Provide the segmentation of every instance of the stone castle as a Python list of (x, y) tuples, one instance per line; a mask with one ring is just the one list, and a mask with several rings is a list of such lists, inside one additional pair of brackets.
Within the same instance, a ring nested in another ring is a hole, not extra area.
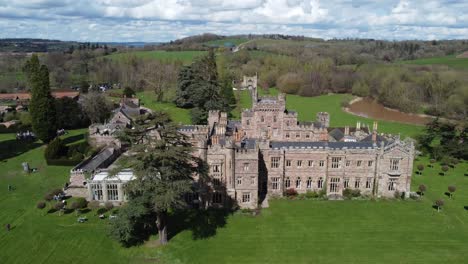
[(324, 112), (317, 113), (316, 122), (299, 122), (297, 113), (286, 109), (285, 94), (280, 94), (276, 97), (258, 97), (257, 85), (249, 86), (251, 92), (253, 105), (251, 109), (247, 109), (242, 112), (241, 121), (228, 120), (227, 112), (209, 111), (208, 125), (196, 125), (184, 126), (180, 129), (191, 141), (196, 150), (196, 155), (206, 160), (209, 166), (209, 173), (212, 178), (211, 204), (222, 204), (234, 199), (241, 208), (255, 208), (260, 205), (266, 206), (269, 196), (283, 196), (288, 189), (293, 189), (299, 193), (324, 190), (329, 197), (339, 199), (346, 188), (360, 190), (361, 194), (379, 197), (394, 197), (396, 191), (409, 196), (414, 153), (414, 144), (410, 141), (402, 141), (397, 137), (386, 136), (377, 134), (377, 123), (374, 123), (372, 131), (358, 122), (356, 127), (330, 128), (330, 115)]
[[(283, 196), (288, 191), (294, 190), (298, 193), (325, 191), (329, 198), (341, 199), (344, 189), (360, 190), (361, 194), (378, 197), (394, 197), (396, 192), (409, 196), (414, 153), (414, 144), (410, 141), (403, 141), (396, 137), (377, 134), (377, 123), (374, 122), (372, 130), (367, 126), (363, 126), (358, 122), (356, 127), (346, 127), (330, 128), (330, 114), (323, 112), (317, 113), (315, 122), (299, 122), (297, 112), (286, 110), (286, 96), (280, 93), (277, 97), (258, 97), (256, 76), (244, 78), (246, 88), (250, 90), (253, 104), (251, 109), (243, 110), (240, 121), (228, 120), (228, 113), (210, 110), (207, 125), (188, 125), (180, 127), (179, 131), (187, 136), (194, 147), (194, 155), (206, 160), (209, 166), (209, 174), (211, 178), (209, 206), (222, 206), (234, 202), (241, 208), (256, 208), (260, 206), (268, 206), (268, 197)], [(114, 134), (122, 127), (131, 125), (132, 116), (138, 112), (133, 104), (123, 101), (120, 108), (116, 110), (111, 121), (103, 125), (94, 125), (90, 127), (90, 142), (107, 148), (95, 157), (77, 166), (72, 172), (78, 185), (82, 182), (81, 188), (88, 190), (88, 200), (111, 201), (116, 203), (125, 202), (122, 186), (133, 177), (129, 172), (109, 178), (105, 169), (109, 164), (109, 160), (115, 160), (116, 149), (121, 147)], [(86, 181), (83, 175), (84, 170), (93, 175)], [(189, 202), (199, 202), (197, 197), (191, 197)]]

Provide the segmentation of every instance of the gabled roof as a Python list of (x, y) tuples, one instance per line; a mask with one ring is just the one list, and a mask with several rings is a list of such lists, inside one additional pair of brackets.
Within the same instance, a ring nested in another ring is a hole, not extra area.
[(81, 170), (87, 172), (91, 172), (99, 168), (109, 161), (114, 155), (116, 151), (116, 149), (112, 148), (106, 148), (93, 157), (85, 160), (77, 165), (73, 170)]

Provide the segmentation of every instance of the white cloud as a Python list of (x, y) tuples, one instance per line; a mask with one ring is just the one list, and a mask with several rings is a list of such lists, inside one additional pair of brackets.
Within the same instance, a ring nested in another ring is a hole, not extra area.
[(219, 0), (97, 0), (24, 0), (12, 1), (0, 0), (0, 37), (47, 37), (59, 39), (89, 41), (164, 41), (205, 32), (209, 32), (226, 35), (256, 33), (277, 33), (329, 38), (361, 37), (366, 38), (401, 39), (424, 39), (467, 38), (468, 18), (468, 1), (452, 0), (439, 1), (431, 0), (382, 0), (378, 1), (362, 0), (335, 1), (303, 0), (239, 0), (235, 1)]

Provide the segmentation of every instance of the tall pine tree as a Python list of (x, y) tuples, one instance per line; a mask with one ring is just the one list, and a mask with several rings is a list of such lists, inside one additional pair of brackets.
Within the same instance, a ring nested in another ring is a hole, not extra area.
[(33, 131), (39, 139), (46, 143), (50, 142), (51, 140), (55, 138), (57, 129), (57, 115), (55, 105), (55, 100), (52, 96), (50, 91), (49, 72), (45, 65), (40, 66), (40, 65), (37, 55), (33, 55), (29, 61), (25, 65), (24, 70), (29, 82), (31, 89), (31, 99), (29, 109), (31, 115)]
[(193, 123), (198, 124), (205, 124), (209, 109), (210, 110), (219, 110), (229, 112), (234, 101), (232, 91), (231, 94), (222, 87), (219, 82), (215, 55), (213, 50), (210, 50), (208, 54), (195, 62), (190, 66), (183, 68), (179, 73), (177, 97), (175, 101), (179, 107), (192, 108), (191, 113)]

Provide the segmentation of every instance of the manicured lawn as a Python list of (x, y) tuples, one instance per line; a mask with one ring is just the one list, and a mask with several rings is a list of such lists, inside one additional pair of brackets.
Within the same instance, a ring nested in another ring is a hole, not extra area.
[(412, 60), (405, 61), (401, 61), (401, 63), (406, 64), (427, 65), (446, 65), (450, 67), (461, 69), (468, 69), (468, 58), (456, 58), (456, 56), (447, 56), (443, 57), (439, 57), (427, 58)]
[[(439, 176), (440, 165), (436, 164), (434, 168), (428, 168), (428, 158), (420, 158), (414, 163), (427, 165), (422, 175), (413, 175), (412, 189), (416, 192), (418, 184), (426, 184), (427, 190), (421, 201), (408, 200), (350, 201), (277, 200), (270, 202), (270, 208), (262, 210), (260, 216), (252, 217), (237, 213), (227, 217), (225, 226), (217, 229), (215, 233), (204, 239), (194, 239), (191, 231), (185, 230), (175, 235), (166, 247), (153, 247), (154, 243), (125, 249), (107, 236), (107, 220), (99, 220), (93, 211), (86, 213), (89, 221), (82, 224), (77, 223), (75, 213), (71, 213), (60, 216), (56, 213), (46, 214), (48, 208), (41, 210), (35, 208), (36, 203), (41, 200), (45, 192), (53, 188), (61, 187), (68, 178), (70, 167), (46, 166), (43, 157), (44, 146), (33, 146), (30, 151), (26, 145), (23, 152), (7, 158), (0, 156), (0, 225), (0, 255), (1, 263), (243, 263), (464, 263), (468, 257), (466, 246), (468, 239), (468, 211), (462, 207), (468, 206), (468, 177), (463, 175), (468, 172), (468, 163), (458, 164), (455, 169), (450, 169), (445, 176)], [(14, 134), (0, 134), (0, 149), (3, 153), (9, 140), (14, 140)], [(37, 173), (28, 174), (22, 173), (21, 164), (25, 160), (34, 168), (39, 168)], [(437, 198), (445, 199), (445, 205), (440, 213), (431, 207)], [(444, 195), (448, 185), (455, 185), (457, 189), (452, 200)], [(84, 131), (73, 131), (66, 137), (80, 140), (79, 135)], [(10, 223), (13, 228), (8, 234), (4, 228), (5, 223)], [(13, 185), (16, 189), (8, 193), (6, 185)]]
[[(74, 212), (60, 216), (56, 213), (52, 214), (45, 214), (51, 207), (41, 210), (35, 208), (36, 203), (42, 200), (45, 193), (54, 188), (60, 188), (68, 180), (70, 167), (52, 166), (47, 166), (43, 157), (44, 147), (39, 144), (29, 145), (30, 150), (16, 156), (9, 156), (6, 160), (4, 155), (0, 156), (0, 249), (0, 263), (130, 263), (130, 256), (138, 252), (139, 256), (145, 256), (144, 247), (125, 250), (117, 243), (108, 238), (106, 220), (100, 220), (95, 216), (95, 212), (86, 213), (89, 221), (83, 224), (76, 223), (77, 217)], [(19, 149), (21, 144), (15, 142), (13, 134), (0, 134), (0, 149), (3, 154), (10, 142), (15, 143)], [(65, 138), (69, 143), (78, 142), (83, 131), (71, 131)], [(28, 174), (22, 172), (21, 162), (28, 162), (31, 168), (37, 168), (39, 172)], [(11, 224), (12, 230), (8, 233), (4, 230), (7, 223)], [(16, 190), (9, 192), (7, 186), (12, 185)], [(27, 143), (20, 149), (28, 149)]]
[[(162, 252), (168, 263), (393, 263), (464, 263), (468, 257), (466, 242), (468, 238), (468, 210), (463, 208), (468, 205), (468, 178), (463, 175), (468, 170), (468, 165), (464, 163), (449, 171), (446, 176), (439, 176), (440, 166), (425, 169), (422, 176), (414, 176), (412, 189), (416, 191), (419, 184), (424, 183), (428, 189), (422, 200), (341, 201), (279, 200), (270, 203), (270, 208), (262, 210), (261, 215), (257, 217), (249, 217), (238, 214), (230, 217), (225, 228), (218, 229), (216, 236), (203, 240), (193, 240), (190, 232), (186, 231), (176, 236)], [(440, 213), (431, 207), (437, 198), (444, 198), (446, 204)], [(457, 190), (452, 200), (443, 194), (450, 184), (457, 185)], [(427, 158), (421, 158), (419, 162), (428, 165)]]
[(138, 92), (136, 97), (140, 98), (142, 106), (154, 110), (159, 111), (163, 111), (167, 112), (176, 123), (187, 124), (191, 124), (190, 111), (189, 109), (178, 108), (174, 103), (168, 103), (156, 102), (154, 92), (150, 91)]
[(194, 59), (206, 53), (207, 52), (201, 51), (133, 51), (128, 53), (117, 53), (105, 56), (114, 59), (126, 59), (129, 55), (136, 56), (142, 58), (155, 59), (163, 61), (180, 61), (186, 65), (190, 64)]

